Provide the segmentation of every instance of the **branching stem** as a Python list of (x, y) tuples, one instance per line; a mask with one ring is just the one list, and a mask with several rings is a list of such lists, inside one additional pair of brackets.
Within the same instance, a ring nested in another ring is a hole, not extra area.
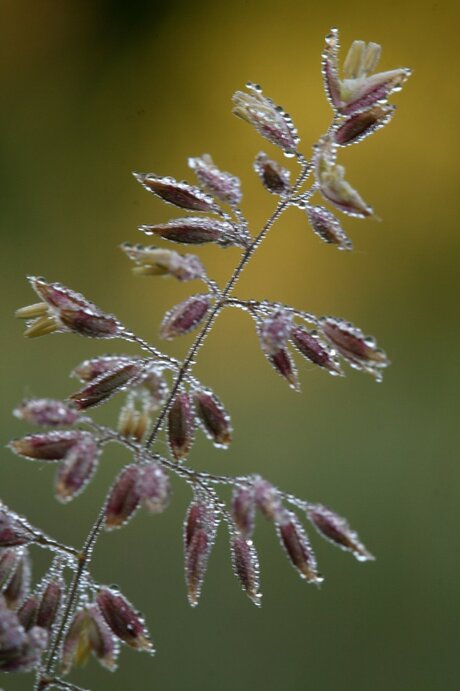
[[(245, 250), (220, 296), (182, 363), (172, 358), (166, 360), (177, 373), (171, 391), (145, 443), (144, 452), (149, 450), (155, 442), (181, 385), (186, 378), (205, 339), (211, 330), (215, 320), (224, 307), (241, 274), (273, 225), (289, 205), (291, 200), (297, 193), (307, 178), (311, 169), (310, 163), (300, 156), (301, 171), (293, 188), (291, 196), (280, 200), (275, 210), (255, 238)], [(50, 684), (50, 677), (55, 667), (57, 654), (61, 646), (72, 615), (77, 604), (81, 580), (86, 576), (94, 546), (103, 527), (105, 504), (101, 509), (95, 522), (91, 528), (79, 555), (78, 566), (68, 592), (61, 623), (52, 639), (45, 665), (38, 673), (36, 687), (37, 691), (44, 691)], [(197, 483), (206, 488), (205, 480), (213, 482), (218, 480), (229, 483), (227, 478), (196, 473), (172, 462), (167, 463), (176, 473), (187, 477), (188, 481)], [(132, 334), (130, 340), (136, 342), (153, 356), (165, 359), (164, 355), (148, 344), (142, 339)], [(137, 455), (140, 451), (136, 445), (115, 436), (116, 440), (131, 448), (135, 448)], [(60, 688), (76, 688), (71, 686), (64, 686)]]
[[(216, 303), (205, 323), (190, 349), (180, 368), (169, 396), (146, 442), (146, 447), (150, 448), (155, 441), (176, 396), (177, 392), (206, 337), (210, 331), (215, 320), (224, 307), (241, 274), (273, 225), (289, 204), (290, 198), (280, 200), (275, 210), (256, 237), (245, 251), (223, 291), (220, 299)], [(293, 190), (293, 196), (304, 182), (309, 174), (310, 168), (309, 163), (305, 162)]]

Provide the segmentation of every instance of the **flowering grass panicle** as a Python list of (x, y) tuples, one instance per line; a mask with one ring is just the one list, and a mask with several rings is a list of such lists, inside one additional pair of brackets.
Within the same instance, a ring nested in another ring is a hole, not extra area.
[[(19, 309), (16, 316), (26, 321), (25, 336), (32, 338), (58, 333), (137, 344), (140, 353), (131, 356), (118, 349), (107, 355), (92, 357), (76, 365), (71, 373), (81, 384), (62, 401), (51, 398), (26, 399), (17, 406), (14, 415), (39, 429), (9, 442), (11, 451), (36, 466), (47, 462), (56, 464), (55, 495), (62, 503), (74, 502), (90, 483), (110, 444), (118, 444), (130, 452), (130, 459), (115, 478), (81, 547), (68, 546), (50, 537), (0, 502), (0, 670), (4, 672), (34, 672), (37, 691), (49, 688), (80, 689), (63, 678), (92, 656), (107, 670), (116, 669), (122, 646), (153, 654), (155, 650), (149, 626), (122, 590), (94, 580), (90, 562), (100, 534), (122, 528), (137, 515), (165, 512), (171, 501), (171, 475), (188, 484), (191, 494), (183, 525), (186, 595), (191, 606), (199, 604), (210, 555), (220, 527), (227, 532), (233, 570), (241, 589), (256, 606), (261, 604), (258, 556), (253, 535), (259, 516), (272, 525), (288, 561), (306, 583), (319, 584), (323, 580), (306, 524), (318, 535), (364, 562), (374, 558), (347, 521), (328, 507), (293, 495), (255, 473), (236, 477), (197, 471), (193, 465), (193, 445), (200, 432), (218, 449), (230, 448), (233, 435), (231, 416), (219, 394), (195, 376), (192, 370), (203, 342), (223, 310), (234, 307), (253, 321), (262, 355), (292, 389), (301, 389), (297, 365), (306, 362), (333, 376), (345, 376), (348, 366), (380, 380), (390, 361), (374, 339), (343, 318), (310, 314), (304, 307), (263, 300), (242, 300), (234, 293), (239, 277), (280, 216), (292, 206), (320, 241), (340, 250), (352, 250), (352, 243), (337, 214), (364, 220), (376, 213), (347, 180), (344, 167), (338, 163), (342, 147), (357, 144), (386, 125), (394, 115), (395, 106), (387, 101), (392, 93), (400, 90), (411, 71), (401, 68), (375, 73), (381, 50), (377, 44), (354, 40), (340, 73), (338, 62), (339, 40), (335, 28), (327, 37), (322, 62), (324, 86), (333, 117), (308, 158), (299, 148), (300, 140), (292, 118), (253, 82), (234, 94), (232, 111), (292, 162), (289, 167), (259, 150), (252, 165), (263, 187), (277, 199), (275, 209), (262, 228), (253, 234), (241, 208), (242, 184), (235, 174), (220, 169), (208, 153), (187, 159), (196, 179), (193, 183), (151, 173), (134, 173), (135, 179), (157, 199), (182, 212), (165, 223), (140, 226), (142, 233), (181, 245), (213, 244), (222, 249), (232, 247), (240, 254), (226, 285), (219, 285), (208, 273), (199, 256), (162, 246), (125, 243), (120, 248), (132, 263), (134, 275), (148, 280), (162, 275), (201, 286), (182, 302), (170, 308), (159, 323), (159, 338), (168, 341), (195, 332), (195, 338), (183, 360), (171, 357), (78, 293), (61, 284), (32, 276), (29, 280), (40, 301)], [(31, 581), (30, 562), (36, 545), (51, 552), (48, 572), (38, 584)], [(112, 399), (119, 400), (119, 416), (112, 426), (101, 426), (93, 416), (93, 409)], [(218, 491), (232, 487), (231, 502), (225, 501)]]

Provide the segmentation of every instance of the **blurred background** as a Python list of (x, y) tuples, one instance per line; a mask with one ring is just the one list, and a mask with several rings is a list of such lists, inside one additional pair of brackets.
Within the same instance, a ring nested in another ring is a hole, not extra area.
[[(275, 199), (261, 189), (251, 164), (260, 149), (296, 169), (247, 125), (231, 116), (230, 96), (251, 79), (293, 115), (305, 152), (329, 124), (330, 110), (322, 91), (320, 60), (325, 33), (336, 24), (345, 50), (354, 38), (383, 44), (382, 70), (411, 65), (415, 74), (393, 100), (399, 108), (391, 126), (340, 154), (349, 179), (384, 222), (342, 219), (356, 250), (351, 254), (338, 252), (314, 237), (300, 211), (291, 210), (276, 227), (237, 287), (240, 297), (276, 299), (315, 313), (341, 315), (376, 336), (393, 361), (381, 385), (354, 370), (340, 381), (299, 361), (302, 395), (294, 394), (263, 360), (251, 320), (232, 310), (222, 316), (200, 354), (195, 373), (216, 390), (232, 414), (235, 440), (227, 453), (215, 450), (200, 437), (190, 458), (190, 465), (226, 474), (260, 473), (287, 491), (329, 505), (350, 520), (378, 560), (365, 565), (311, 535), (325, 581), (320, 590), (301, 581), (283, 556), (271, 526), (259, 520), (256, 536), (262, 571), (263, 608), (257, 611), (241, 592), (231, 572), (225, 529), (221, 528), (198, 609), (192, 611), (186, 603), (182, 558), (182, 521), (191, 493), (176, 481), (171, 509), (157, 518), (140, 514), (125, 530), (101, 536), (92, 568), (98, 581), (117, 584), (145, 615), (158, 650), (155, 660), (123, 649), (118, 673), (110, 675), (93, 660), (72, 679), (90, 689), (157, 689), (331, 691), (453, 691), (459, 688), (460, 471), (458, 461), (458, 206), (458, 18), (453, 2), (408, 2), (305, 3), (299, 0), (211, 2), (4, 0), (0, 3), (0, 118), (2, 270), (0, 276), (2, 347), (1, 444), (30, 430), (10, 413), (24, 396), (65, 397), (78, 387), (67, 375), (81, 359), (110, 350), (123, 353), (123, 344), (93, 342), (66, 335), (26, 341), (13, 310), (35, 301), (24, 276), (37, 274), (75, 288), (158, 346), (157, 328), (165, 310), (191, 293), (195, 285), (132, 277), (128, 261), (116, 247), (123, 241), (144, 241), (136, 227), (181, 215), (142, 190), (130, 174), (134, 169), (192, 179), (186, 157), (210, 152), (219, 166), (242, 177), (244, 193), (243, 207), (255, 231), (274, 208)], [(58, 505), (52, 494), (54, 467), (29, 463), (3, 450), (0, 465), (0, 494), (4, 502), (59, 539), (80, 546), (111, 482), (128, 457), (110, 446), (92, 486), (69, 506)], [(211, 275), (224, 282), (238, 258), (237, 249), (199, 248)], [(4, 691), (31, 689), (33, 678), (1, 675)], [(118, 399), (96, 413), (100, 421), (116, 419)], [(193, 339), (189, 336), (164, 348), (181, 357)], [(34, 578), (39, 579), (47, 563), (44, 554), (37, 554)]]

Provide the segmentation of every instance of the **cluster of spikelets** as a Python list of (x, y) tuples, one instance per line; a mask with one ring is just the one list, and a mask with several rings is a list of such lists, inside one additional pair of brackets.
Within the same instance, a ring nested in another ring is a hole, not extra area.
[[(344, 375), (343, 362), (378, 379), (389, 362), (384, 352), (358, 328), (340, 318), (314, 315), (276, 302), (239, 299), (230, 295), (238, 276), (271, 226), (271, 222), (254, 238), (240, 209), (242, 194), (239, 178), (218, 168), (209, 155), (188, 159), (199, 185), (139, 172), (134, 175), (144, 188), (166, 203), (193, 213), (162, 224), (140, 226), (144, 233), (187, 246), (207, 243), (240, 248), (243, 256), (230, 282), (223, 290), (209, 277), (199, 257), (160, 247), (125, 243), (121, 248), (134, 265), (133, 272), (140, 276), (171, 276), (180, 281), (202, 281), (207, 291), (193, 295), (167, 312), (159, 328), (160, 337), (168, 341), (202, 327), (188, 357), (182, 362), (157, 350), (81, 295), (60, 284), (33, 277), (29, 280), (40, 301), (17, 311), (17, 316), (26, 320), (26, 337), (68, 332), (99, 339), (119, 339), (139, 345), (147, 356), (112, 354), (85, 360), (72, 373), (83, 385), (65, 401), (34, 399), (23, 401), (15, 411), (16, 416), (45, 430), (11, 441), (10, 448), (25, 459), (57, 463), (55, 495), (65, 503), (77, 496), (91, 481), (106, 443), (121, 443), (133, 453), (133, 461), (121, 470), (106, 498), (99, 522), (92, 531), (95, 539), (101, 526), (109, 531), (125, 525), (141, 507), (153, 515), (166, 509), (171, 498), (170, 473), (176, 474), (191, 486), (194, 494), (184, 520), (185, 577), (190, 605), (198, 604), (209, 557), (220, 521), (228, 527), (234, 573), (253, 603), (260, 605), (258, 556), (252, 539), (257, 511), (273, 524), (288, 558), (301, 577), (315, 585), (322, 581), (309, 538), (294, 508), (326, 539), (363, 561), (374, 559), (344, 518), (320, 504), (314, 504), (282, 492), (257, 474), (234, 478), (197, 472), (186, 464), (198, 426), (216, 447), (227, 448), (233, 439), (230, 415), (214, 392), (191, 375), (190, 368), (201, 341), (224, 307), (240, 308), (254, 320), (262, 352), (274, 369), (296, 390), (298, 378), (291, 350), (332, 375)], [(94, 582), (87, 568), (94, 542), (88, 539), (81, 551), (57, 542), (29, 524), (27, 520), (0, 503), (0, 669), (4, 671), (38, 671), (38, 689), (60, 684), (58, 677), (49, 677), (59, 663), (64, 674), (93, 654), (107, 669), (115, 669), (120, 643), (152, 653), (154, 648), (142, 617), (119, 590)], [(324, 242), (346, 251), (352, 246), (338, 218), (327, 208), (310, 200), (317, 192), (339, 212), (362, 219), (375, 213), (346, 180), (344, 168), (336, 163), (340, 148), (360, 141), (388, 123), (395, 112), (388, 95), (400, 89), (410, 72), (403, 68), (373, 74), (381, 52), (376, 43), (353, 42), (339, 77), (337, 30), (328, 35), (323, 56), (323, 76), (326, 93), (334, 112), (332, 124), (316, 144), (310, 161), (298, 151), (299, 138), (291, 118), (253, 83), (234, 95), (234, 113), (254, 126), (261, 135), (299, 163), (302, 172), (293, 184), (289, 170), (260, 151), (253, 166), (264, 187), (279, 199), (276, 215), (293, 205), (305, 213), (314, 232)], [(121, 393), (125, 394), (116, 430), (97, 424), (87, 412)], [(35, 544), (55, 552), (50, 570), (39, 584), (31, 588), (29, 547)], [(150, 450), (164, 425), (171, 456), (167, 457)], [(220, 484), (233, 486), (231, 505), (227, 508), (214, 488)], [(64, 577), (65, 568), (74, 573), (73, 585), (68, 586)], [(309, 189), (301, 189), (311, 172), (315, 180)]]
[[(1, 505), (0, 510), (0, 583), (2, 590), (0, 597), (0, 670), (5, 671), (30, 671), (38, 666), (54, 626), (61, 621), (66, 588), (63, 572), (66, 565), (74, 570), (80, 556), (69, 549), (67, 553), (44, 534), (32, 527), (27, 520)], [(240, 479), (233, 492), (230, 514), (223, 516), (228, 525), (233, 568), (242, 588), (256, 605), (260, 605), (259, 572), (258, 556), (252, 540), (257, 510), (273, 524), (288, 558), (301, 577), (311, 583), (320, 584), (322, 580), (309, 539), (296, 514), (283, 504), (283, 495), (260, 475)], [(121, 642), (135, 649), (154, 653), (154, 648), (143, 618), (122, 593), (112, 587), (97, 584), (86, 574), (83, 587), (92, 593), (91, 601), (85, 594), (68, 624), (60, 651), (60, 661), (63, 673), (69, 672), (73, 665), (82, 665), (92, 652), (103, 666), (115, 670)], [(164, 510), (169, 496), (169, 483), (164, 475), (156, 476), (160, 468), (131, 464), (122, 471), (109, 494), (104, 516), (106, 528), (110, 530), (127, 522), (141, 505), (153, 513)], [(205, 491), (196, 490), (184, 522), (185, 569), (188, 599), (192, 607), (198, 604), (207, 564), (222, 512), (217, 502), (210, 501)], [(321, 536), (354, 555), (360, 561), (373, 560), (372, 556), (346, 521), (323, 505), (297, 501), (296, 505), (304, 509), (306, 517)], [(28, 547), (34, 544), (59, 550), (48, 573), (33, 590), (30, 586), (30, 561)], [(157, 487), (154, 492), (148, 490), (153, 486)]]
[[(39, 665), (42, 652), (46, 650), (53, 633), (53, 627), (60, 622), (67, 585), (63, 577), (64, 561), (63, 555), (56, 557), (48, 573), (34, 589), (30, 592), (30, 563), (26, 546), (35, 542), (43, 546), (49, 544), (46, 536), (35, 530), (22, 518), (2, 506), (0, 510), (0, 543), (3, 547), (0, 558), (0, 580), (3, 592), (0, 598), (0, 670), (5, 671), (31, 671)], [(101, 586), (94, 589), (94, 601), (80, 604), (67, 628), (60, 652), (60, 660), (63, 672), (68, 672), (74, 664), (83, 664), (92, 652), (107, 669), (115, 669), (120, 642), (138, 650), (155, 651), (142, 618), (124, 596), (112, 587)]]

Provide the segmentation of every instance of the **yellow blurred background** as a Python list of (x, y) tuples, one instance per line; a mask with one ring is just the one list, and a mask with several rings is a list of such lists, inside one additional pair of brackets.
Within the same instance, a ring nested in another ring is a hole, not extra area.
[[(236, 438), (228, 453), (216, 451), (200, 438), (189, 461), (193, 466), (233, 474), (257, 472), (299, 496), (326, 503), (350, 519), (378, 560), (364, 565), (311, 535), (325, 582), (319, 590), (300, 581), (283, 556), (270, 525), (260, 522), (256, 535), (262, 570), (263, 608), (258, 612), (241, 593), (231, 571), (224, 528), (220, 532), (198, 609), (188, 608), (183, 581), (181, 522), (190, 498), (188, 490), (175, 481), (173, 504), (165, 514), (151, 518), (141, 514), (124, 530), (101, 537), (94, 560), (94, 577), (105, 583), (116, 582), (144, 613), (158, 650), (155, 660), (123, 650), (119, 671), (112, 677), (93, 661), (73, 679), (90, 689), (264, 691), (456, 691), (459, 687), (460, 474), (458, 460), (458, 175), (458, 17), (454, 2), (308, 3), (295, 0), (232, 3), (83, 0), (2, 0), (0, 7), (0, 116), (2, 272), (1, 443), (30, 431), (10, 414), (24, 396), (64, 397), (76, 389), (67, 372), (85, 357), (124, 347), (60, 335), (27, 342), (12, 315), (16, 308), (35, 301), (24, 276), (41, 275), (75, 288), (158, 346), (157, 328), (165, 310), (191, 293), (195, 285), (134, 278), (117, 244), (145, 240), (136, 229), (139, 224), (161, 222), (177, 214), (140, 188), (130, 173), (135, 169), (191, 179), (186, 157), (210, 152), (219, 166), (242, 177), (245, 210), (255, 231), (270, 213), (276, 201), (260, 187), (251, 165), (260, 149), (286, 163), (274, 148), (230, 113), (232, 92), (254, 80), (295, 118), (305, 152), (329, 124), (330, 110), (322, 91), (320, 59), (324, 36), (332, 25), (339, 27), (344, 48), (356, 37), (383, 44), (382, 70), (409, 65), (415, 72), (401, 93), (394, 96), (398, 111), (391, 125), (359, 145), (340, 152), (349, 179), (384, 221), (342, 220), (355, 246), (354, 254), (342, 253), (319, 242), (300, 211), (290, 210), (271, 234), (238, 286), (238, 296), (279, 300), (315, 313), (341, 315), (376, 336), (393, 361), (381, 385), (356, 371), (339, 381), (299, 361), (303, 394), (294, 394), (271, 370), (260, 353), (252, 324), (245, 315), (231, 311), (221, 317), (198, 359), (196, 374), (216, 390), (232, 414)], [(117, 450), (107, 452), (92, 486), (69, 506), (58, 506), (52, 495), (53, 467), (28, 463), (3, 450), (0, 468), (0, 497), (55, 537), (80, 545), (113, 478), (127, 457)], [(224, 282), (238, 256), (237, 249), (204, 248), (197, 250), (214, 278)], [(4, 691), (31, 689), (31, 676), (0, 677)], [(191, 335), (164, 349), (180, 357), (192, 340)], [(100, 420), (115, 420), (118, 400), (97, 412)], [(36, 579), (47, 562), (37, 555)]]

